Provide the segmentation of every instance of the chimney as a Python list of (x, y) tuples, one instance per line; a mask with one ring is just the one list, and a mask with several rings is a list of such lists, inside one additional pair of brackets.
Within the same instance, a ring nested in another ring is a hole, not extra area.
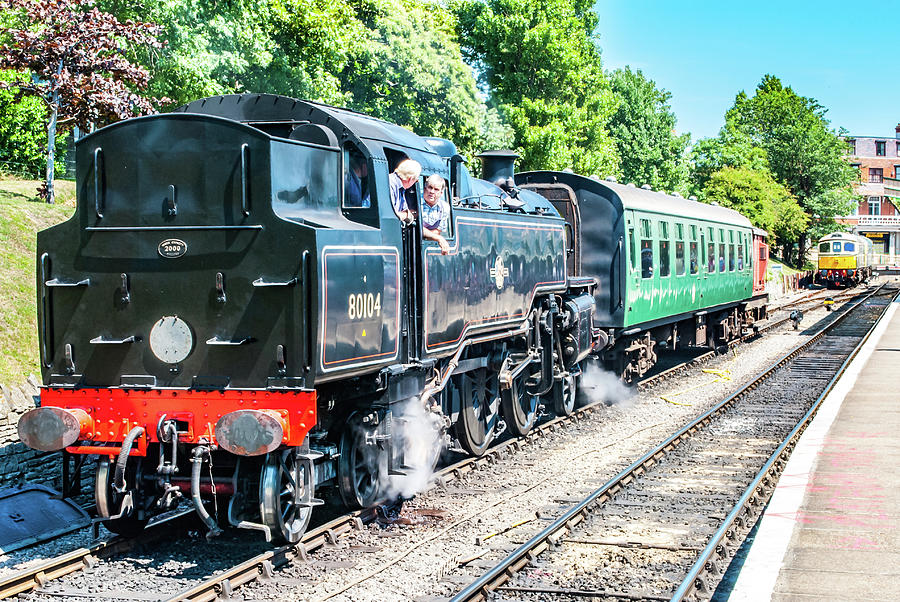
[(895, 137), (898, 139), (900, 139), (900, 124), (899, 122), (895, 128)]
[(476, 156), (482, 161), (482, 167), (483, 179), (501, 187), (509, 180), (511, 185), (515, 170), (515, 159), (520, 156), (513, 151), (507, 150), (488, 150)]

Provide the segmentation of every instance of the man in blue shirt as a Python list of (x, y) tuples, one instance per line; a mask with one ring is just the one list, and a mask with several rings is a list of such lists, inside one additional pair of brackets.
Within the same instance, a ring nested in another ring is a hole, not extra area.
[(421, 173), (421, 166), (418, 162), (411, 159), (404, 159), (397, 166), (393, 172), (389, 175), (389, 186), (392, 205), (400, 220), (407, 224), (411, 223), (414, 219), (413, 213), (409, 209), (405, 194), (406, 190), (414, 186)]
[(420, 210), (423, 229), (423, 238), (437, 241), (443, 255), (447, 255), (450, 250), (449, 244), (441, 234), (447, 230), (447, 223), (449, 216), (449, 209), (443, 199), (443, 193), (445, 186), (445, 181), (440, 175), (434, 174), (426, 179), (425, 188), (423, 194), (425, 202)]

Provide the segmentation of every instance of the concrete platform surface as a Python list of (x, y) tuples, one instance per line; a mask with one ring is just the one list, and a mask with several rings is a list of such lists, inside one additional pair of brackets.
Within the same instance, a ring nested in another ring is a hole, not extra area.
[(729, 599), (787, 601), (900, 600), (900, 315), (896, 301), (827, 399), (795, 449), (762, 519), (754, 540)]

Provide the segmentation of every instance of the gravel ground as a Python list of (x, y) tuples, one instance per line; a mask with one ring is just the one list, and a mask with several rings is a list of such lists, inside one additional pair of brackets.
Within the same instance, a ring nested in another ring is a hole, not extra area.
[[(426, 600), (446, 598), (543, 527), (545, 523), (588, 492), (597, 488), (654, 444), (751, 378), (765, 365), (807, 337), (817, 322), (832, 315), (820, 308), (806, 313), (801, 331), (781, 329), (660, 386), (657, 390), (634, 397), (614, 399), (569, 428), (536, 440), (519, 451), (442, 488), (435, 487), (406, 504), (400, 524), (373, 525), (311, 555), (310, 562), (293, 564), (278, 571), (274, 579), (250, 584), (234, 592), (235, 600)], [(20, 598), (29, 600), (58, 599), (62, 592), (80, 592), (81, 600), (111, 588), (123, 590), (122, 579), (136, 599), (164, 599), (204, 576), (227, 568), (229, 560), (245, 558), (258, 549), (257, 544), (230, 532), (209, 544), (200, 538), (183, 544), (143, 550), (106, 571), (70, 576), (48, 590), (56, 595), (31, 594)], [(0, 556), (0, 579), (28, 565), (92, 543), (88, 529), (49, 542)], [(608, 390), (609, 383), (599, 378), (595, 391)]]
[(800, 331), (781, 329), (658, 387), (655, 391), (610, 403), (565, 431), (557, 431), (516, 453), (443, 488), (435, 488), (406, 504), (403, 515), (411, 518), (414, 524), (370, 525), (367, 529), (319, 552), (306, 564), (296, 564), (280, 570), (273, 580), (255, 583), (234, 593), (239, 600), (324, 600), (351, 601), (413, 600), (420, 602), (447, 598), (530, 537), (575, 502), (598, 487), (694, 416), (703, 412), (756, 375), (765, 366), (808, 337), (818, 321), (828, 318), (833, 314), (819, 309), (807, 312)]

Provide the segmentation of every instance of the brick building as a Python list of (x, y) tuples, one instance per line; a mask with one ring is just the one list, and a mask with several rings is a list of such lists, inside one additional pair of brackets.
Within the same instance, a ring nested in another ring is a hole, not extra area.
[(854, 192), (862, 197), (853, 214), (836, 220), (852, 226), (853, 231), (871, 239), (874, 244), (876, 253), (900, 255), (900, 177), (900, 124), (897, 124), (894, 137), (850, 136), (845, 137), (848, 147), (848, 161), (859, 170), (859, 180), (854, 187)]

